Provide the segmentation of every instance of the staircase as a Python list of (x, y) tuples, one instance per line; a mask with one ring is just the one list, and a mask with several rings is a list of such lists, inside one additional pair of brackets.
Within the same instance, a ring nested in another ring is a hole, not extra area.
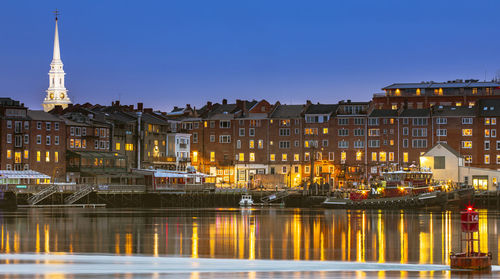
[(269, 203), (282, 199), (286, 197), (291, 194), (287, 191), (285, 190), (283, 191), (277, 192), (275, 193), (261, 198), (261, 202), (265, 203)]
[(65, 204), (72, 204), (80, 199), (84, 197), (90, 193), (94, 191), (93, 187), (92, 185), (88, 185), (84, 187), (83, 187), (74, 193), (64, 199)]
[(40, 202), (50, 196), (57, 191), (58, 187), (56, 185), (52, 185), (48, 187), (33, 195), (29, 198), (28, 197), (28, 202), (30, 205), (34, 205)]

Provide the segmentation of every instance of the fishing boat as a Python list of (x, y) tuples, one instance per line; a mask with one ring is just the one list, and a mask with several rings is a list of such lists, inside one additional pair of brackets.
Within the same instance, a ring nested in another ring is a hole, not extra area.
[(347, 197), (341, 198), (335, 197), (327, 198), (322, 204), (323, 207), (332, 208), (392, 208), (396, 209), (403, 208), (420, 208), (445, 207), (449, 205), (459, 204), (463, 201), (472, 198), (473, 189), (468, 187), (463, 187), (452, 189), (445, 185), (439, 184), (432, 181), (432, 173), (430, 170), (413, 168), (394, 171), (388, 171), (382, 172), (383, 180), (379, 183), (372, 185), (370, 189), (357, 189), (348, 193)]

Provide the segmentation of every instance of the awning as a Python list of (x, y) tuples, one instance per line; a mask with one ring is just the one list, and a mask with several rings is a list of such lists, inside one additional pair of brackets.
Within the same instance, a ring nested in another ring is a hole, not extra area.
[(50, 179), (50, 177), (44, 174), (31, 170), (22, 171), (4, 170), (0, 170), (0, 179)]

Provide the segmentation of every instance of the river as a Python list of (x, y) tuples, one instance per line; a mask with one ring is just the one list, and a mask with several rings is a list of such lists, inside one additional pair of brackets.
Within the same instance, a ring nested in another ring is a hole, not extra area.
[[(231, 208), (209, 209), (179, 209), (33, 208), (0, 213), (1, 234), (0, 251), (0, 278), (231, 278), (453, 278), (457, 277), (470, 278), (470, 274), (454, 274), (448, 269), (450, 251), (459, 251), (460, 225), (459, 215), (455, 212), (381, 211), (268, 208), (248, 209)], [(497, 233), (500, 223), (500, 212), (480, 210), (480, 248), (493, 254), (494, 265), (498, 264), (500, 239)], [(481, 275), (493, 278), (500, 276), (500, 267), (494, 266), (492, 273)]]

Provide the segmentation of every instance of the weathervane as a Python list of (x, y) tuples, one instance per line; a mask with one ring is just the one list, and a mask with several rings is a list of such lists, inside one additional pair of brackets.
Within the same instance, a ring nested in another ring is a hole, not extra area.
[(57, 21), (58, 19), (58, 15), (59, 17), (60, 13), (57, 9), (53, 12), (55, 16), (55, 20)]

